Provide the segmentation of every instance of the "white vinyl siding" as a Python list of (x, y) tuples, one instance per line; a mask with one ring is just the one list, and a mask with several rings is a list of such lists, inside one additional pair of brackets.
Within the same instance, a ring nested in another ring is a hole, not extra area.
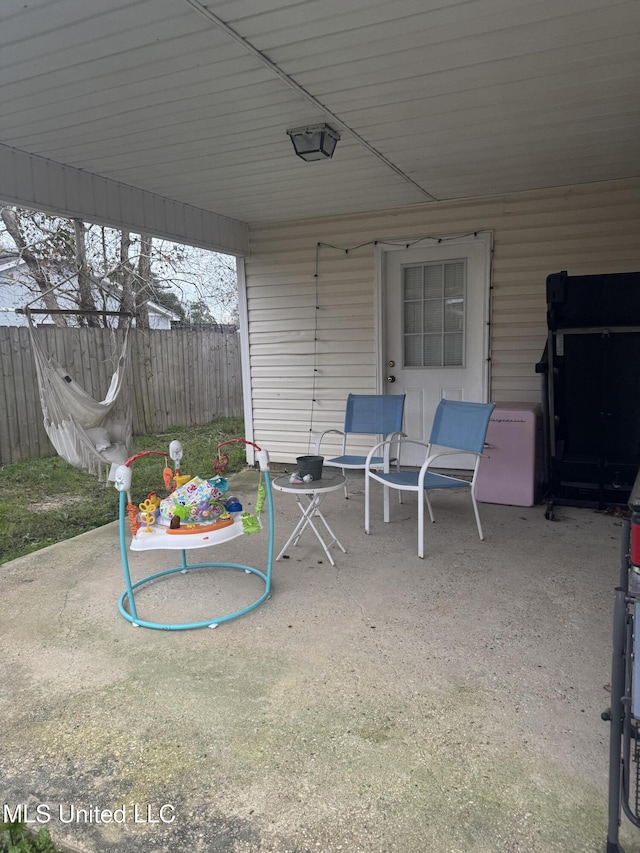
[[(546, 341), (546, 276), (565, 269), (572, 275), (640, 270), (640, 179), (530, 192), (463, 202), (430, 204), (357, 216), (317, 219), (251, 228), (251, 255), (246, 261), (246, 278), (254, 440), (268, 448), (274, 460), (288, 462), (308, 450), (311, 435), (327, 427), (341, 425), (347, 392), (374, 392), (378, 391), (375, 302), (376, 278), (373, 241), (396, 241), (490, 230), (493, 235), (490, 396), (494, 402), (535, 402), (540, 400), (541, 379), (534, 371)], [(317, 305), (316, 300), (315, 256), (318, 242)]]

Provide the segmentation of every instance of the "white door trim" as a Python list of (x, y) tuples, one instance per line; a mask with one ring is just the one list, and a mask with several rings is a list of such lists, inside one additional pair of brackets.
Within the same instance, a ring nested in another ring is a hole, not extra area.
[(375, 321), (376, 385), (377, 393), (385, 393), (386, 366), (384, 361), (385, 345), (384, 279), (385, 253), (395, 251), (424, 248), (446, 244), (453, 247), (480, 243), (485, 245), (484, 279), (484, 311), (482, 385), (482, 402), (490, 401), (491, 326), (490, 321), (491, 303), (493, 243), (493, 231), (487, 230), (459, 236), (453, 235), (440, 238), (407, 239), (400, 241), (392, 241), (378, 242), (375, 247)]

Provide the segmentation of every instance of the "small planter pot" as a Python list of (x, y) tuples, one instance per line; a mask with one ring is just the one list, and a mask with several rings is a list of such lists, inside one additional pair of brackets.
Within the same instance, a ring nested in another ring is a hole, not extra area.
[(308, 455), (306, 456), (301, 456), (296, 459), (298, 471), (301, 477), (309, 474), (314, 481), (322, 478), (322, 469), (324, 460), (323, 456)]

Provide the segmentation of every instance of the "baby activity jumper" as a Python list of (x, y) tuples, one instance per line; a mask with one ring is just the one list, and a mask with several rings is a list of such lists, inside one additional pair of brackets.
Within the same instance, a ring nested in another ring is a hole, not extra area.
[[(232, 439), (217, 445), (213, 477), (208, 480), (181, 474), (179, 465), (184, 452), (180, 441), (172, 441), (167, 452), (149, 450), (134, 455), (116, 469), (115, 486), (119, 493), (119, 527), (120, 547), (125, 587), (118, 604), (120, 614), (135, 626), (167, 630), (179, 630), (212, 627), (237, 618), (256, 608), (270, 596), (274, 541), (273, 506), (267, 451), (244, 439)], [(233, 612), (198, 621), (177, 623), (151, 621), (141, 618), (135, 598), (136, 592), (151, 582), (179, 573), (185, 574), (202, 569), (235, 569), (258, 577), (264, 584), (261, 595), (252, 603)], [(261, 532), (263, 526), (261, 518), (266, 503), (267, 514), (267, 551), (264, 569), (237, 563), (207, 562), (188, 564), (186, 550), (212, 547), (243, 536)], [(228, 455), (220, 449), (235, 442), (256, 448), (260, 477), (253, 514), (245, 511), (237, 497), (228, 494), (228, 481), (223, 477), (228, 463)], [(130, 551), (137, 552), (152, 550), (176, 550), (180, 552), (180, 565), (153, 574), (132, 583), (127, 546), (127, 520), (131, 532)], [(137, 504), (132, 501), (133, 464), (142, 457), (165, 457), (163, 477), (166, 497), (153, 492)], [(170, 459), (173, 463), (173, 469), (168, 465)]]

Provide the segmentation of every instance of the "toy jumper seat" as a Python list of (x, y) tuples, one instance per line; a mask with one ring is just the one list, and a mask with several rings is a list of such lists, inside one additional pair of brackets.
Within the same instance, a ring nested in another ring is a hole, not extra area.
[[(256, 501), (256, 516), (236, 511), (231, 498), (225, 503), (216, 487), (219, 476), (209, 481), (180, 477), (178, 465), (183, 453), (180, 442), (171, 442), (169, 454), (158, 451), (145, 451), (132, 457), (117, 469), (115, 486), (119, 493), (119, 537), (125, 588), (117, 604), (121, 615), (135, 626), (167, 630), (182, 630), (216, 626), (239, 617), (255, 609), (270, 596), (274, 541), (273, 506), (267, 451), (240, 438), (227, 443), (251, 444), (256, 448), (261, 480)], [(246, 606), (232, 612), (197, 621), (176, 623), (153, 621), (141, 618), (135, 598), (137, 590), (155, 581), (180, 573), (186, 574), (200, 569), (236, 569), (260, 578), (264, 585), (258, 598)], [(244, 564), (215, 562), (187, 563), (187, 550), (212, 547), (261, 530), (262, 524), (259, 517), (266, 502), (268, 525), (267, 555), (264, 570)], [(152, 494), (138, 506), (131, 502), (132, 464), (138, 458), (151, 455), (170, 456), (175, 463), (175, 474), (165, 467), (165, 484), (175, 486), (172, 494), (164, 501)], [(181, 556), (180, 565), (153, 574), (132, 583), (128, 556), (126, 526), (127, 518), (131, 526), (130, 550), (134, 552), (153, 550), (178, 550)], [(181, 496), (175, 485), (185, 479), (185, 495), (191, 496), (191, 502)], [(172, 510), (166, 511), (166, 501)]]

